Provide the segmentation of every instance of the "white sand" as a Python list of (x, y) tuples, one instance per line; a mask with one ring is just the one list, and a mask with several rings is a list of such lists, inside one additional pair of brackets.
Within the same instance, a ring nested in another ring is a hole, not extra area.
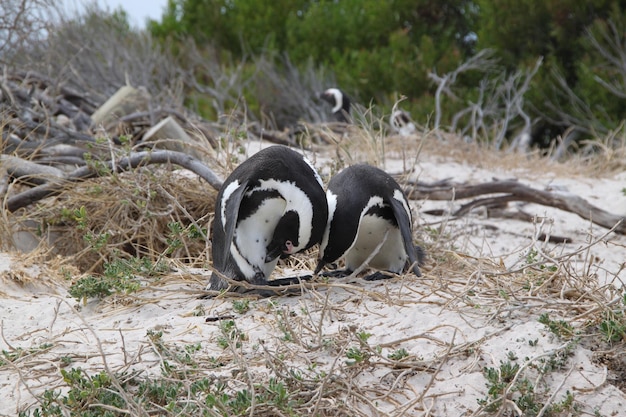
[[(567, 344), (537, 321), (540, 314), (548, 312), (553, 319), (563, 318), (576, 327), (585, 324), (584, 311), (568, 311), (568, 304), (595, 306), (590, 300), (575, 302), (566, 297), (549, 300), (520, 291), (498, 298), (498, 291), (507, 292), (507, 287), (489, 289), (493, 281), (480, 275), (446, 277), (426, 266), (421, 280), (411, 275), (382, 282), (335, 280), (344, 286), (325, 286), (297, 297), (278, 297), (251, 302), (252, 308), (243, 315), (233, 312), (232, 299), (197, 299), (208, 278), (207, 271), (184, 271), (183, 279), (158, 283), (135, 294), (134, 303), (125, 297), (91, 300), (81, 308), (67, 293), (67, 284), (49, 279), (53, 273), (45, 263), (31, 267), (10, 253), (0, 254), (0, 313), (2, 328), (1, 349), (10, 353), (19, 347), (27, 351), (51, 344), (49, 348), (0, 367), (0, 415), (12, 416), (35, 403), (33, 395), (62, 385), (59, 372), (63, 357), (71, 358), (71, 365), (91, 372), (146, 369), (147, 375), (159, 375), (161, 358), (155, 353), (146, 334), (148, 330), (163, 331), (163, 342), (181, 345), (201, 343), (200, 355), (231, 358), (216, 342), (220, 335), (219, 324), (205, 322), (206, 317), (233, 313), (237, 327), (249, 336), (240, 351), (253, 372), (267, 374), (260, 343), (270, 352), (281, 346), (286, 361), (306, 374), (311, 366), (346, 377), (352, 371), (345, 363), (345, 351), (333, 348), (329, 341), (353, 339), (352, 345), (359, 346), (354, 332), (370, 332), (369, 345), (382, 347), (381, 358), (352, 376), (378, 406), (377, 410), (362, 407), (365, 415), (468, 416), (479, 408), (477, 400), (486, 398), (484, 367), (497, 367), (514, 356), (519, 366), (536, 365)], [(555, 257), (571, 253), (602, 237), (603, 241), (571, 258), (572, 274), (584, 275), (589, 270), (599, 288), (607, 283), (623, 289), (626, 273), (619, 268), (626, 259), (626, 237), (612, 234), (571, 213), (527, 203), (522, 210), (540, 219), (534, 224), (517, 220), (487, 217), (479, 212), (447, 224), (444, 230), (459, 258), (476, 263), (471, 257), (491, 258), (492, 264), (484, 263), (485, 275), (497, 265), (513, 268), (523, 265), (531, 247), (542, 249)], [(497, 178), (514, 178), (539, 189), (556, 185), (609, 211), (626, 213), (626, 197), (621, 193), (626, 175), (600, 179), (562, 178), (552, 173), (490, 170), (455, 161), (419, 161), (414, 175), (426, 182), (450, 178), (459, 182), (477, 183)], [(544, 401), (554, 394), (554, 403), (562, 400), (568, 390), (584, 412), (606, 416), (626, 415), (626, 394), (607, 382), (607, 368), (593, 359), (593, 352), (579, 342), (561, 370), (552, 372), (536, 390), (545, 392)], [(405, 349), (414, 359), (432, 368), (404, 373), (382, 360), (397, 349)], [(283, 311), (290, 315), (294, 332), (312, 347), (325, 343), (326, 348), (304, 349), (302, 344), (284, 342), (279, 322)], [(546, 244), (532, 239), (541, 231), (574, 239), (567, 245)], [(420, 214), (416, 219), (418, 239), (435, 239), (424, 232), (425, 224), (438, 222), (443, 218)], [(458, 203), (430, 201), (415, 203), (416, 212), (434, 208), (458, 207)], [(222, 368), (206, 369), (207, 374), (230, 375), (237, 363), (236, 359)], [(389, 158), (385, 167), (391, 172), (402, 170), (402, 164)], [(198, 305), (205, 311), (201, 317), (192, 314)], [(430, 252), (431, 264), (439, 254)], [(475, 285), (475, 293), (466, 291)]]

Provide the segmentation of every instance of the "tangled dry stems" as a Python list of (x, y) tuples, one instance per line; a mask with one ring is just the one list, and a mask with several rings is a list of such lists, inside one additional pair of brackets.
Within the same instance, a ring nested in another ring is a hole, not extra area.
[[(220, 415), (214, 409), (196, 400), (190, 386), (204, 377), (221, 384), (230, 398), (247, 389), (252, 399), (244, 415), (288, 415), (361, 416), (378, 415), (397, 416), (413, 413), (429, 416), (437, 397), (460, 394), (453, 388), (446, 392), (429, 392), (443, 365), (453, 358), (470, 358), (480, 346), (510, 328), (508, 324), (475, 340), (453, 325), (434, 323), (424, 332), (394, 339), (368, 341), (367, 329), (351, 323), (356, 306), (365, 306), (373, 314), (371, 303), (412, 309), (426, 305), (457, 313), (465, 322), (505, 322), (510, 318), (540, 310), (568, 320), (582, 334), (594, 334), (603, 315), (614, 308), (621, 294), (612, 285), (600, 286), (594, 276), (596, 264), (584, 251), (602, 243), (604, 235), (596, 238), (585, 247), (573, 252), (552, 253), (538, 240), (531, 241), (526, 248), (518, 249), (520, 260), (517, 265), (508, 268), (490, 256), (469, 256), (460, 226), (445, 219), (438, 226), (417, 233), (430, 255), (422, 280), (409, 274), (382, 284), (356, 280), (301, 283), (302, 296), (271, 300), (256, 299), (252, 312), (223, 316), (232, 318), (235, 331), (223, 335), (223, 350), (217, 354), (209, 347), (191, 355), (181, 355), (181, 343), (151, 334), (140, 345), (126, 346), (123, 331), (119, 334), (124, 361), (112, 363), (99, 335), (87, 321), (81, 330), (97, 341), (97, 349), (88, 355), (65, 352), (55, 346), (61, 336), (51, 339), (50, 346), (30, 352), (4, 365), (12, 368), (35, 397), (45, 387), (64, 389), (65, 384), (58, 372), (60, 359), (82, 363), (92, 360), (102, 363), (133, 415), (149, 415), (158, 410), (165, 412), (162, 405), (154, 404), (148, 409), (136, 402), (135, 387), (124, 384), (123, 377), (185, 384), (188, 397), (179, 399), (210, 415)], [(50, 249), (43, 246), (31, 256), (47, 256), (47, 265), (71, 265), (83, 272), (98, 270), (106, 260), (122, 254), (160, 259), (167, 257), (180, 272), (166, 274), (155, 281), (148, 276), (138, 293), (113, 295), (99, 302), (99, 310), (106, 315), (115, 315), (151, 304), (157, 305), (201, 295), (207, 276), (192, 272), (191, 266), (208, 266), (207, 238), (187, 239), (171, 254), (172, 223), (209, 229), (216, 191), (200, 181), (166, 169), (141, 168), (132, 172), (89, 180), (39, 205), (35, 211), (19, 214), (21, 223), (31, 219), (41, 230), (58, 232), (62, 237), (54, 243), (55, 252), (67, 258), (50, 257)], [(381, 150), (372, 134), (356, 139), (371, 144), (366, 150), (341, 136), (329, 152), (344, 156), (343, 164)], [(476, 146), (442, 143), (435, 146), (458, 157), (494, 162)], [(261, 395), (272, 381), (280, 381), (296, 402), (280, 406)], [(237, 298), (219, 296), (199, 310), (200, 315), (230, 313)], [(314, 268), (314, 250), (281, 263), (275, 272)], [(412, 353), (394, 360), (389, 353), (424, 342), (435, 346), (433, 352), (420, 357)], [(50, 267), (46, 271), (51, 277), (50, 285), (69, 286), (66, 276)], [(107, 242), (96, 251), (84, 238), (88, 232), (96, 236), (108, 235)], [(386, 152), (404, 155), (401, 142), (387, 141)], [(77, 308), (69, 301), (59, 296), (56, 310)], [(207, 343), (220, 343), (219, 319)], [(413, 384), (418, 375), (428, 380), (419, 392)], [(83, 224), (74, 213), (83, 207), (87, 217)], [(251, 314), (256, 325), (247, 329), (244, 319)], [(477, 408), (473, 415), (490, 415), (485, 406)], [(422, 141), (419, 146), (432, 153), (432, 142)], [(379, 383), (363, 383), (374, 373)], [(2, 279), (16, 283), (15, 275), (5, 275)], [(548, 395), (544, 407), (557, 400)], [(261, 325), (263, 334), (259, 336), (253, 329)], [(341, 167), (331, 161), (330, 172)], [(369, 155), (380, 164), (382, 159)], [(236, 153), (237, 146), (228, 149)]]
[[(464, 357), (491, 337), (507, 329), (503, 328), (478, 340), (468, 340), (457, 336), (463, 333), (451, 328), (451, 338), (433, 336), (446, 324), (434, 324), (426, 332), (380, 343), (369, 343), (361, 334), (366, 331), (355, 324), (330, 325), (353, 311), (353, 305), (376, 300), (386, 305), (411, 306), (426, 303), (457, 312), (469, 322), (478, 317), (497, 320), (540, 307), (588, 326), (594, 315), (587, 314), (595, 308), (609, 308), (605, 289), (595, 287), (592, 280), (581, 280), (568, 274), (565, 264), (547, 277), (542, 269), (531, 278), (551, 283), (537, 288), (528, 288), (528, 271), (507, 272), (490, 260), (465, 257), (449, 252), (443, 255), (450, 261), (426, 270), (425, 279), (421, 280), (409, 275), (402, 277), (399, 284), (372, 285), (361, 282), (304, 284), (305, 290), (301, 300), (284, 303), (257, 301), (256, 308), (264, 317), (264, 337), (246, 343), (237, 337), (227, 338), (227, 345), (218, 357), (199, 354), (189, 361), (180, 359), (181, 345), (150, 337), (138, 348), (121, 347), (126, 356), (122, 364), (106, 369), (111, 376), (130, 372), (134, 377), (155, 378), (150, 369), (176, 369), (161, 377), (168, 382), (183, 381), (189, 385), (209, 375), (214, 383), (222, 382), (231, 396), (245, 388), (254, 393), (267, 386), (271, 377), (283, 381), (292, 397), (299, 400), (292, 410), (297, 414), (334, 416), (345, 415), (401, 415), (408, 410), (426, 415), (435, 397), (454, 394), (454, 389), (446, 394), (428, 394), (429, 387), (416, 393), (407, 382), (410, 377), (420, 374), (434, 380), (444, 363), (455, 356)], [(62, 387), (64, 382), (54, 376), (57, 368), (46, 365), (57, 362), (59, 353), (51, 347), (22, 357), (10, 363), (34, 393), (43, 386)], [(125, 309), (171, 301), (173, 297), (190, 297), (168, 290), (189, 285), (188, 279), (170, 275), (123, 302), (114, 297), (103, 301), (102, 310), (108, 314), (118, 314)], [(395, 361), (383, 353), (424, 340), (437, 345), (437, 353), (425, 358), (410, 355)], [(287, 415), (270, 403), (253, 403), (248, 411), (254, 415)], [(149, 415), (148, 410), (139, 408), (132, 410), (133, 393), (120, 384), (119, 391), (124, 395), (131, 410), (139, 415)], [(365, 360), (348, 365), (345, 354), (351, 349), (359, 349)], [(363, 384), (363, 375), (378, 372), (385, 374), (377, 385)], [(92, 357), (100, 357), (106, 368), (109, 354), (101, 348)], [(578, 295), (563, 297), (563, 290), (574, 286)], [(99, 341), (99, 337), (86, 321), (83, 326)], [(325, 368), (320, 367), (320, 356), (327, 356)], [(83, 354), (72, 358), (78, 362), (86, 361)], [(330, 301), (338, 292), (342, 294), (339, 301)], [(33, 382), (37, 380), (47, 381), (39, 386)], [(215, 416), (213, 409), (201, 409)], [(58, 304), (68, 304), (67, 300), (59, 299)], [(146, 361), (149, 352), (157, 355)], [(235, 324), (244, 316), (236, 316)]]
[[(101, 271), (102, 263), (117, 256), (147, 257), (154, 262), (166, 255), (201, 265), (206, 261), (207, 232), (214, 209), (216, 191), (201, 180), (186, 175), (181, 171), (157, 168), (141, 168), (134, 171), (88, 180), (67, 189), (59, 197), (44, 200), (36, 209), (21, 213), (12, 223), (22, 224), (22, 228), (36, 236), (49, 236), (51, 253), (71, 258), (70, 262), (82, 271)], [(186, 233), (174, 234), (170, 227), (170, 223), (179, 223), (183, 229), (193, 226), (205, 232), (203, 238), (189, 238)], [(165, 253), (172, 247), (171, 239), (179, 239), (182, 245), (173, 253)]]

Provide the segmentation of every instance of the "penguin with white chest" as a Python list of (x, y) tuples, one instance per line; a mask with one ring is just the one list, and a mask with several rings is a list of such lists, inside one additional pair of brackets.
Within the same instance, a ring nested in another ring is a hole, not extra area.
[[(414, 246), (412, 234), (412, 217), (407, 198), (400, 186), (392, 177), (382, 170), (369, 165), (360, 164), (348, 167), (333, 177), (328, 185), (327, 198), (329, 207), (328, 224), (321, 243), (319, 261), (314, 274), (319, 273), (325, 265), (344, 258), (346, 269), (322, 274), (337, 277), (348, 275), (367, 261), (369, 267), (394, 273), (402, 273), (408, 261), (415, 276), (422, 276), (419, 267), (423, 262), (424, 254), (422, 248)], [(390, 276), (378, 271), (364, 279), (371, 280), (387, 278)]]
[(344, 92), (337, 88), (327, 88), (320, 96), (323, 100), (327, 102), (332, 106), (331, 110), (336, 121), (344, 123), (350, 123), (350, 109), (351, 103), (349, 98)]
[(405, 111), (401, 110), (395, 110), (390, 117), (390, 123), (393, 130), (398, 134), (405, 137), (410, 136), (416, 133), (417, 131), (415, 124), (412, 121), (409, 114)]
[(238, 281), (244, 281), (256, 285), (281, 285), (297, 282), (297, 277), (278, 280), (268, 280), (279, 259), (307, 249), (321, 241), (327, 223), (328, 207), (321, 179), (311, 163), (302, 155), (284, 146), (271, 146), (255, 154), (238, 166), (225, 181), (217, 197), (212, 235), (212, 251), (214, 272), (211, 276), (208, 290), (223, 290), (230, 286), (220, 275)]

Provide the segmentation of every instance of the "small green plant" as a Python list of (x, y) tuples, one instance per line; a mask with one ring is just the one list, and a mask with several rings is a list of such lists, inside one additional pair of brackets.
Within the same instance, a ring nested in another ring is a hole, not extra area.
[(44, 343), (39, 346), (34, 348), (24, 349), (20, 347), (10, 350), (2, 350), (0, 360), (0, 367), (10, 362), (15, 362), (22, 358), (26, 356), (34, 355), (38, 353), (46, 351), (53, 347), (53, 345), (49, 343)]
[[(61, 374), (64, 382), (70, 388), (64, 395), (60, 391), (46, 390), (41, 397), (40, 406), (32, 411), (32, 417), (38, 417), (42, 416), (61, 417), (67, 415), (72, 415), (88, 417), (105, 416), (115, 417), (125, 415), (123, 411), (127, 409), (127, 405), (123, 395), (119, 392), (118, 388), (125, 389), (134, 384), (134, 380), (123, 374), (111, 376), (105, 372), (101, 372), (94, 375), (88, 375), (80, 368), (73, 368), (69, 370), (61, 369)], [(21, 412), (18, 416), (23, 417), (31, 416), (31, 412)], [(109, 410), (120, 410), (118, 414)], [(113, 377), (118, 383), (113, 383)]]
[(536, 364), (534, 363), (529, 366), (536, 369), (541, 373), (545, 375), (551, 372), (564, 369), (569, 359), (573, 354), (573, 352), (579, 340), (578, 338), (569, 342), (563, 347), (554, 352), (547, 357), (540, 358)]
[[(176, 345), (168, 346), (163, 339), (163, 331), (148, 330), (146, 335), (152, 344), (153, 347), (159, 354), (163, 358), (176, 363), (181, 364), (194, 368), (198, 366), (195, 356), (196, 353), (201, 351), (202, 347), (200, 342), (186, 345), (182, 348)], [(169, 361), (165, 366), (168, 374), (169, 373), (176, 371), (174, 365), (173, 367)]]
[(169, 234), (166, 240), (168, 247), (166, 253), (169, 254), (173, 253), (174, 251), (182, 246), (181, 234), (183, 233), (183, 229), (182, 225), (178, 222), (170, 222), (168, 224)]
[(176, 410), (174, 403), (175, 400), (179, 394), (184, 388), (184, 383), (181, 381), (173, 379), (156, 379), (146, 381), (140, 384), (138, 390), (138, 394), (150, 403), (167, 409), (171, 412)]
[(114, 286), (113, 283), (103, 277), (88, 275), (88, 276), (81, 278), (69, 288), (68, 292), (70, 296), (80, 301), (86, 302), (87, 299), (92, 298), (104, 298), (112, 294), (114, 290)]
[(233, 301), (233, 310), (239, 314), (244, 314), (250, 310), (250, 300), (248, 299), (243, 299), (241, 300), (237, 300)]
[(189, 238), (194, 239), (205, 239), (209, 234), (207, 229), (205, 228), (198, 228), (196, 225), (192, 224), (188, 226), (187, 234)]
[(407, 350), (403, 348), (401, 348), (389, 354), (388, 353), (388, 358), (394, 360), (399, 361), (409, 356), (409, 354)]
[(87, 232), (83, 237), (86, 243), (88, 243), (92, 251), (96, 252), (105, 247), (110, 239), (111, 235), (108, 233), (95, 234), (91, 232)]
[(288, 342), (293, 342), (297, 340), (297, 336), (294, 332), (291, 321), (293, 317), (296, 317), (296, 313), (287, 309), (280, 310), (274, 310), (277, 320), (278, 328), (282, 331), (283, 335), (281, 340)]
[(217, 344), (223, 349), (225, 349), (232, 345), (237, 348), (241, 348), (242, 344), (241, 342), (247, 340), (247, 336), (237, 328), (234, 320), (225, 320), (220, 322), (220, 326), (221, 336), (218, 337)]
[(486, 384), (488, 389), (487, 394), (487, 398), (478, 400), (478, 403), (482, 406), (489, 412), (494, 412), (500, 409), (503, 403), (503, 399), (507, 397), (507, 391), (511, 393), (518, 390), (517, 386), (522, 383), (525, 393), (528, 389), (526, 385), (527, 381), (522, 379), (518, 381), (514, 387), (508, 387), (513, 381), (520, 369), (520, 365), (509, 362), (501, 362), (499, 368), (485, 367), (483, 371), (483, 375), (487, 381)]
[(370, 357), (370, 354), (361, 350), (361, 349), (355, 347), (347, 348), (346, 357), (349, 359), (345, 362), (350, 366), (367, 361)]
[(571, 415), (577, 413), (578, 408), (570, 391), (561, 402), (553, 402), (546, 407), (543, 399), (552, 397), (546, 392), (538, 392), (536, 387), (546, 387), (545, 378), (550, 372), (562, 369), (576, 345), (576, 341), (570, 341), (563, 348), (556, 351), (547, 358), (541, 358), (536, 362), (527, 362), (525, 368), (511, 361), (501, 362), (499, 367), (484, 367), (483, 374), (486, 380), (487, 394), (485, 398), (477, 400), (486, 412), (502, 414), (512, 401), (521, 412), (523, 416), (536, 416), (543, 408), (545, 416), (555, 417), (564, 413)]
[(564, 399), (556, 403), (555, 403), (550, 406), (546, 415), (569, 412), (567, 411), (574, 412), (568, 415), (577, 415), (580, 413), (579, 406), (575, 401), (573, 394), (568, 390), (566, 394)]
[(104, 264), (104, 270), (102, 275), (88, 275), (79, 279), (70, 287), (68, 291), (71, 297), (84, 302), (90, 298), (104, 298), (114, 293), (130, 294), (140, 289), (140, 283), (136, 275), (158, 274), (165, 270), (165, 265), (161, 263), (153, 264), (148, 258), (136, 258), (122, 259), (118, 258)]
[(626, 319), (623, 312), (620, 311), (616, 312), (610, 312), (604, 313), (604, 318), (600, 324), (599, 328), (605, 339), (609, 343), (617, 342), (626, 340)]
[(292, 410), (292, 408), (295, 403), (290, 397), (290, 394), (285, 383), (281, 381), (276, 378), (270, 378), (267, 387), (267, 391), (259, 396), (263, 399), (268, 403), (273, 405), (277, 408), (281, 410)]
[(624, 292), (621, 299), (621, 307), (614, 310), (605, 311), (602, 321), (600, 323), (599, 328), (607, 343), (626, 341), (626, 292)]
[(536, 263), (539, 254), (536, 248), (531, 248), (528, 252), (526, 256), (526, 264), (528, 264), (528, 265)]
[(206, 313), (206, 312), (203, 305), (200, 304), (196, 306), (192, 313), (193, 316), (200, 317), (205, 315)]
[(363, 331), (359, 331), (361, 332), (357, 332), (356, 335), (359, 341), (362, 345), (367, 345), (368, 338), (369, 339), (372, 335), (373, 334)]
[[(94, 158), (92, 154), (88, 152), (83, 154), (83, 158), (85, 161), (87, 166), (99, 176), (104, 176), (111, 172), (111, 171), (106, 162)], [(98, 140), (100, 139), (95, 139)]]
[(87, 227), (88, 223), (88, 218), (85, 206), (82, 206), (79, 208), (71, 211), (67, 209), (62, 209), (61, 212), (62, 217), (71, 219), (75, 221), (77, 225), (77, 230), (83, 230)]
[(571, 339), (575, 334), (574, 329), (572, 325), (563, 320), (552, 320), (546, 312), (539, 317), (538, 322), (546, 326), (550, 331), (558, 337), (567, 340)]

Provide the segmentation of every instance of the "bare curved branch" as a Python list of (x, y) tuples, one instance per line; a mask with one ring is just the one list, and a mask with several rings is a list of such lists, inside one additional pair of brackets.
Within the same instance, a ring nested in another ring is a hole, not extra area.
[(218, 175), (200, 161), (182, 152), (168, 151), (149, 151), (133, 153), (129, 156), (121, 158), (114, 164), (110, 161), (105, 164), (108, 169), (97, 170), (90, 165), (77, 169), (68, 175), (63, 181), (44, 184), (30, 189), (8, 199), (7, 204), (7, 210), (12, 212), (47, 197), (60, 194), (68, 184), (103, 175), (112, 171), (121, 172), (131, 169), (152, 164), (162, 164), (171, 163), (187, 169), (197, 174), (217, 190), (221, 189), (222, 181)]
[[(573, 213), (584, 219), (622, 234), (626, 234), (626, 217), (613, 214), (591, 204), (584, 199), (576, 195), (535, 189), (513, 180), (497, 181), (474, 185), (466, 185), (449, 183), (445, 185), (439, 184), (435, 187), (417, 183), (410, 184), (406, 191), (409, 198), (418, 199), (443, 200), (456, 200), (491, 194), (501, 194), (501, 201), (523, 201), (552, 207)], [(472, 209), (492, 200), (481, 198), (463, 206), (452, 215), (459, 217), (466, 214)]]

